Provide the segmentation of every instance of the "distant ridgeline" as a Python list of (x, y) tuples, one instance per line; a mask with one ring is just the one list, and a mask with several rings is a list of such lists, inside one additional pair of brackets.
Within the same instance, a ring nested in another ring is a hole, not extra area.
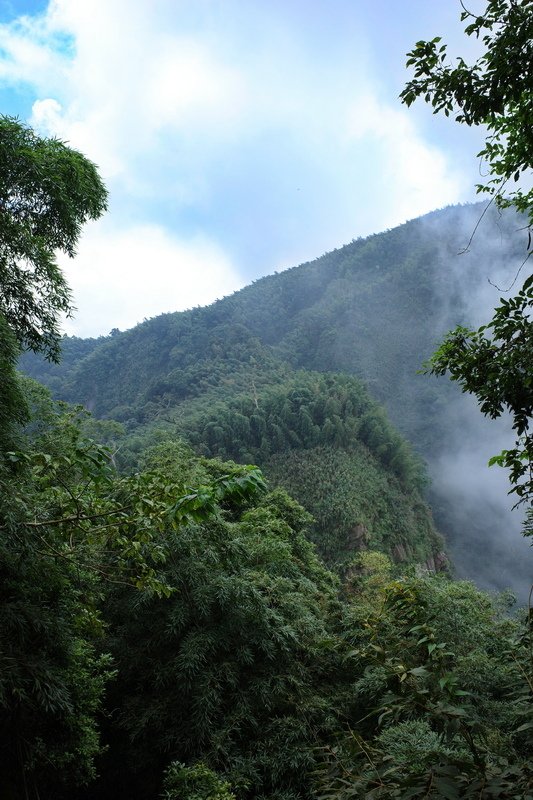
[[(454, 422), (447, 410), (458, 394), (450, 382), (416, 374), (445, 331), (458, 324), (477, 324), (476, 292), (494, 265), (515, 265), (521, 245), (508, 246), (506, 237), (517, 227), (514, 216), (489, 218), (489, 235), (504, 243), (504, 250), (456, 255), (467, 242), (481, 212), (479, 206), (449, 208), (363, 240), (357, 240), (314, 261), (261, 280), (211, 306), (152, 318), (128, 331), (94, 339), (64, 338), (62, 364), (54, 366), (26, 353), (20, 368), (49, 387), (57, 398), (85, 405), (97, 419), (86, 423), (91, 433), (113, 447), (119, 467), (130, 470), (148, 444), (178, 436), (187, 440), (200, 454), (260, 464), (271, 483), (285, 486), (316, 518), (312, 536), (328, 562), (342, 562), (352, 551), (364, 548), (382, 549), (398, 561), (412, 561), (440, 568), (442, 544), (423, 498), (423, 467), (403, 437), (411, 441), (422, 458), (437, 460), (453, 433)], [(446, 495), (437, 498), (446, 528)], [(384, 404), (400, 435), (376, 401)]]

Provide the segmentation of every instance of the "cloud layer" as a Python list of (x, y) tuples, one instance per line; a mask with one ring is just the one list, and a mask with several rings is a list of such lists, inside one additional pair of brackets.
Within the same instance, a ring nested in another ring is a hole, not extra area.
[[(366, 0), (359, 5), (335, 0), (333, 9), (293, 1), (243, 4), (234, 0), (221, 4), (215, 0), (140, 0), (134, 3), (117, 0), (51, 0), (45, 11), (0, 25), (0, 78), (14, 102), (27, 98), (29, 122), (44, 134), (61, 137), (96, 161), (112, 195), (109, 217), (82, 239), (75, 269), (69, 269), (79, 313), (72, 329), (79, 333), (105, 333), (112, 327), (129, 327), (142, 318), (162, 311), (210, 302), (217, 294), (231, 291), (258, 276), (312, 258), (359, 235), (389, 227), (436, 207), (464, 199), (470, 182), (443, 147), (429, 141), (427, 122), (403, 109), (390, 93), (390, 80), (378, 70), (391, 62), (375, 58), (381, 44), (379, 27), (366, 13)], [(384, 1), (393, 26), (396, 6)], [(124, 263), (131, 264), (130, 280), (122, 280)]]

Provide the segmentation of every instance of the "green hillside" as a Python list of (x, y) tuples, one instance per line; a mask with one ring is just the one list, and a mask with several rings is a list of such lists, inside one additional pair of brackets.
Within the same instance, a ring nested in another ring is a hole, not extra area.
[[(61, 365), (48, 365), (26, 355), (22, 367), (54, 389), (62, 398), (82, 403), (99, 416), (124, 416), (126, 405), (134, 415), (146, 417), (146, 402), (164, 405), (230, 382), (250, 366), (258, 379), (274, 368), (274, 361), (310, 370), (347, 372), (364, 379), (374, 397), (385, 404), (394, 421), (422, 453), (436, 446), (441, 431), (432, 424), (447, 396), (448, 386), (415, 374), (450, 325), (469, 322), (469, 297), (482, 276), (491, 276), (491, 261), (501, 260), (512, 269), (521, 252), (521, 239), (512, 238), (518, 224), (513, 214), (501, 219), (493, 214), (467, 256), (457, 255), (466, 244), (481, 212), (479, 206), (452, 207), (412, 221), (387, 232), (356, 241), (308, 263), (259, 280), (244, 289), (205, 308), (158, 316), (122, 333), (90, 340), (65, 337)], [(499, 236), (503, 245), (487, 259), (487, 237)]]
[[(338, 404), (339, 391), (363, 392), (357, 381), (335, 378), (321, 383), (316, 373), (346, 374), (363, 380), (370, 395), (385, 407), (393, 422), (427, 461), (437, 463), (459, 428), (469, 425), (455, 386), (417, 373), (445, 331), (455, 324), (469, 323), (479, 301), (474, 291), (496, 262), (512, 270), (521, 245), (513, 237), (517, 224), (515, 216), (486, 215), (485, 226), (467, 255), (459, 256), (479, 218), (479, 206), (446, 208), (386, 232), (353, 242), (309, 263), (262, 279), (209, 307), (155, 317), (129, 330), (90, 340), (64, 338), (62, 364), (53, 366), (26, 355), (21, 367), (53, 389), (56, 397), (85, 405), (96, 417), (120, 422), (124, 429), (100, 427), (100, 434), (117, 448), (117, 461), (127, 470), (146, 446), (168, 436), (182, 436), (205, 455), (258, 463), (316, 515), (314, 537), (325, 555), (340, 559), (351, 546), (351, 531), (362, 525), (370, 537), (396, 558), (431, 562), (441, 549), (426, 511), (420, 517), (420, 481), (402, 483), (400, 462), (414, 474), (418, 470), (406, 444), (374, 406), (373, 434), (364, 433), (364, 415), (353, 401), (322, 415), (304, 402), (294, 411), (294, 392), (315, 393), (314, 404)], [(439, 513), (438, 522), (452, 540), (469, 536), (455, 502), (434, 480), (431, 499)], [(320, 470), (328, 462), (330, 473), (340, 474), (338, 511), (328, 518), (313, 492), (303, 488), (331, 481)], [(383, 501), (378, 522), (361, 511), (365, 503), (374, 506), (378, 492), (362, 487), (359, 477), (377, 468), (386, 472), (371, 482), (374, 487), (384, 481), (392, 490)], [(489, 531), (487, 547), (498, 540), (499, 517), (484, 518), (482, 509), (473, 524)], [(500, 566), (505, 562), (496, 549), (491, 562)], [(508, 575), (494, 578), (495, 585), (507, 586)], [(370, 451), (363, 470), (362, 447)], [(383, 458), (383, 447), (396, 453)], [(399, 501), (397, 484), (406, 495)]]
[(430, 562), (442, 548), (442, 542), (435, 532), (430, 514), (421, 498), (424, 482), (423, 468), (406, 442), (389, 423), (385, 413), (370, 397), (360, 382), (347, 376), (302, 372), (280, 384), (272, 384), (254, 394), (239, 394), (206, 408), (185, 415), (176, 422), (178, 430), (199, 451), (210, 457), (230, 458), (240, 462), (259, 463), (272, 482), (287, 489), (312, 513), (315, 521), (310, 534), (327, 561), (345, 561), (355, 551), (368, 548), (382, 550), (398, 561)]

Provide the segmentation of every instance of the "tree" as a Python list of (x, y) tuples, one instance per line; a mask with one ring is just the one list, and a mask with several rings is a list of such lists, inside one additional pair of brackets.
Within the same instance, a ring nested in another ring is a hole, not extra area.
[[(487, 180), (477, 186), (478, 192), (489, 194), (500, 208), (511, 207), (526, 215), (526, 225), (530, 231), (525, 259), (518, 271), (515, 281), (531, 255), (531, 228), (533, 224), (533, 190), (530, 186), (533, 162), (533, 0), (489, 0), (484, 13), (477, 16), (464, 8), (460, 19), (467, 22), (465, 34), (481, 39), (485, 52), (470, 66), (460, 57), (454, 66), (448, 62), (446, 46), (438, 36), (429, 42), (419, 41), (408, 55), (407, 65), (414, 68), (414, 76), (400, 96), (409, 107), (420, 95), (433, 106), (434, 112), (454, 115), (457, 122), (468, 125), (483, 125), (486, 130), (485, 144), (479, 155), (490, 171)], [(529, 275), (516, 296), (501, 300), (491, 320), (475, 331), (460, 327), (450, 333), (427, 365), (430, 372), (440, 375), (448, 373), (463, 389), (476, 397), (484, 414), (496, 418), (506, 412), (510, 413), (516, 437), (514, 449), (505, 450), (490, 461), (510, 468), (511, 491), (529, 507), (526, 533), (533, 533), (531, 510), (533, 498), (533, 434), (531, 430), (531, 417), (533, 409), (533, 276)]]
[[(141, 595), (128, 588), (111, 585), (103, 606), (110, 633), (108, 646), (121, 679), (110, 688), (108, 706), (109, 770), (93, 789), (92, 797), (151, 798), (157, 796), (164, 766), (170, 763), (165, 798), (219, 797), (215, 792), (202, 794), (197, 762), (203, 762), (233, 786), (238, 797), (298, 798), (308, 796), (309, 774), (314, 764), (313, 745), (333, 730), (344, 703), (339, 697), (339, 675), (342, 671), (342, 644), (337, 635), (339, 613), (336, 578), (324, 568), (304, 534), (311, 517), (283, 491), (279, 490), (243, 503), (238, 499), (224, 504), (223, 515), (165, 532), (169, 554), (163, 573), (175, 590), (169, 598)], [(204, 459), (196, 464), (212, 477), (227, 470), (227, 464)], [(179, 768), (183, 763), (190, 768), (184, 773)]]
[[(409, 107), (420, 95), (433, 106), (434, 113), (444, 112), (447, 117), (452, 114), (459, 123), (486, 127), (487, 133), (484, 147), (478, 155), (488, 166), (489, 176), (487, 181), (477, 186), (478, 192), (491, 194), (500, 206), (513, 206), (529, 215), (529, 223), (533, 222), (533, 188), (527, 189), (519, 182), (521, 177), (528, 178), (533, 167), (533, 104), (531, 100), (533, 85), (533, 0), (489, 0), (484, 14), (476, 15), (465, 9), (461, 15), (461, 21), (469, 21), (464, 32), (482, 41), (486, 51), (470, 66), (460, 57), (454, 67), (447, 62), (447, 47), (438, 36), (429, 42), (419, 41), (408, 55), (407, 67), (414, 67), (415, 75), (402, 92), (401, 98)], [(507, 185), (511, 180), (516, 186), (511, 191)]]
[[(27, 440), (40, 421), (31, 418), (31, 400), (14, 367), (22, 346), (58, 360), (58, 316), (71, 310), (68, 287), (56, 261), (55, 251), (61, 250), (72, 257), (83, 222), (100, 216), (106, 205), (106, 191), (93, 164), (60, 142), (41, 138), (15, 119), (0, 116), (0, 563), (0, 659), (2, 678), (0, 685), (0, 795), (18, 798), (57, 796), (61, 788), (88, 781), (93, 775), (93, 759), (100, 749), (95, 719), (108, 673), (107, 660), (96, 655), (91, 595), (95, 592), (95, 577), (67, 555), (59, 530), (48, 531), (49, 526), (31, 529), (43, 504), (57, 512), (61, 486), (57, 483), (47, 491), (43, 477), (54, 463), (68, 468), (63, 471), (81, 475), (73, 448), (60, 450), (67, 442), (64, 436), (56, 439), (56, 453), (36, 454)], [(84, 465), (95, 470), (96, 465), (89, 452)]]
[(411, 578), (389, 581), (384, 570), (369, 576), (360, 575), (353, 611), (353, 625), (347, 634), (354, 648), (346, 655), (355, 672), (351, 688), (357, 714), (344, 735), (323, 749), (323, 761), (316, 773), (315, 795), (324, 800), (348, 800), (355, 797), (385, 800), (456, 800), (462, 798), (515, 800), (530, 797), (533, 777), (532, 745), (531, 630), (516, 617), (509, 617), (502, 606), (468, 583), (453, 582), (437, 577)]
[(44, 353), (47, 358), (58, 361), (58, 316), (62, 313), (69, 314), (72, 310), (70, 294), (65, 278), (57, 264), (56, 251), (61, 251), (73, 258), (82, 226), (87, 220), (99, 218), (106, 208), (107, 193), (95, 166), (86, 157), (57, 140), (42, 138), (15, 118), (0, 117), (0, 287), (0, 312), (5, 318), (21, 346)]
[(4, 454), (8, 451), (14, 449), (17, 441), (18, 427), (27, 421), (27, 407), (19, 383), (15, 367), (18, 353), (16, 340), (5, 320), (0, 313), (0, 373), (1, 377), (0, 384), (0, 474), (5, 465)]
[(226, 465), (215, 470), (168, 470), (153, 462), (140, 472), (122, 476), (116, 473), (109, 450), (86, 438), (82, 411), (55, 404), (44, 393), (16, 375), (15, 365), (20, 346), (43, 352), (50, 359), (58, 359), (58, 315), (71, 309), (68, 288), (54, 258), (57, 249), (72, 256), (83, 221), (100, 216), (106, 204), (106, 192), (93, 164), (58, 141), (42, 139), (14, 119), (0, 118), (0, 446), (0, 795), (20, 800), (71, 797), (72, 787), (85, 783), (94, 776), (94, 760), (100, 749), (96, 716), (111, 669), (108, 655), (98, 656), (102, 628), (99, 601), (106, 585), (143, 589), (146, 604), (159, 594), (168, 598), (178, 589), (159, 576), (169, 552), (171, 533), (206, 522), (215, 528), (244, 508), (267, 488), (257, 468)]
[[(97, 716), (111, 668), (108, 655), (101, 652), (103, 628), (100, 599), (107, 586), (127, 588), (147, 603), (158, 595), (168, 597), (176, 591), (162, 573), (166, 557), (170, 555), (171, 531), (207, 521), (213, 524), (263, 493), (265, 488), (258, 469), (228, 465), (215, 473), (196, 469), (187, 449), (173, 442), (157, 452), (142, 472), (126, 476), (117, 475), (105, 449), (84, 437), (82, 413), (52, 402), (44, 389), (27, 380), (19, 386), (31, 415), (30, 424), (18, 433), (21, 450), (6, 452), (5, 467), (0, 473), (0, 730), (0, 795), (19, 800), (56, 800), (72, 796), (73, 787), (93, 779), (94, 761), (100, 750)], [(171, 453), (180, 455), (180, 470), (169, 467)]]

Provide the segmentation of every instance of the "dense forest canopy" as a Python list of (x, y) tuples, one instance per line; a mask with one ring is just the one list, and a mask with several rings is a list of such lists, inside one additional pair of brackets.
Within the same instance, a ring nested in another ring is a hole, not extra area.
[[(442, 451), (453, 424), (443, 411), (455, 395), (434, 380), (410, 372), (434, 336), (436, 305), (464, 297), (449, 266), (453, 246), (435, 238), (434, 216), (345, 247), (312, 263), (262, 281), (208, 308), (152, 319), (130, 331), (91, 341), (64, 339), (64, 363), (54, 367), (27, 357), (22, 364), (47, 382), (61, 399), (14, 369), (22, 346), (56, 357), (58, 313), (69, 307), (68, 289), (53, 257), (55, 247), (73, 253), (82, 222), (103, 212), (106, 193), (92, 164), (62, 143), (41, 139), (17, 120), (0, 119), (2, 203), (9, 211), (0, 227), (2, 281), (8, 288), (0, 308), (0, 728), (0, 794), (10, 800), (215, 800), (343, 798), (530, 798), (533, 792), (533, 678), (531, 612), (509, 614), (510, 596), (488, 596), (469, 582), (453, 581), (425, 499), (426, 477), (420, 454)], [(496, 178), (529, 170), (521, 132), (530, 110), (528, 76), (504, 57), (510, 44), (525, 52), (531, 41), (531, 0), (490, 0), (485, 15), (468, 20), (467, 34), (481, 34), (486, 53), (475, 67), (446, 68), (439, 40), (418, 43), (410, 58), (417, 77), (406, 89), (406, 102), (425, 92), (438, 110), (460, 107), (459, 122), (488, 124), (492, 136), (485, 152)], [(499, 305), (491, 322), (475, 332), (463, 326), (448, 337), (429, 366), (436, 373), (449, 371), (491, 417), (510, 409), (519, 440), (498, 459), (509, 467), (517, 495), (530, 502), (530, 277), (516, 297)], [(478, 210), (448, 209), (437, 217), (467, 228)], [(529, 213), (532, 196), (520, 190), (499, 200)], [(517, 222), (508, 214), (497, 221), (503, 231)], [(472, 309), (454, 302), (465, 323)], [(387, 402), (398, 433), (378, 400)], [(419, 456), (401, 434), (409, 433)]]

